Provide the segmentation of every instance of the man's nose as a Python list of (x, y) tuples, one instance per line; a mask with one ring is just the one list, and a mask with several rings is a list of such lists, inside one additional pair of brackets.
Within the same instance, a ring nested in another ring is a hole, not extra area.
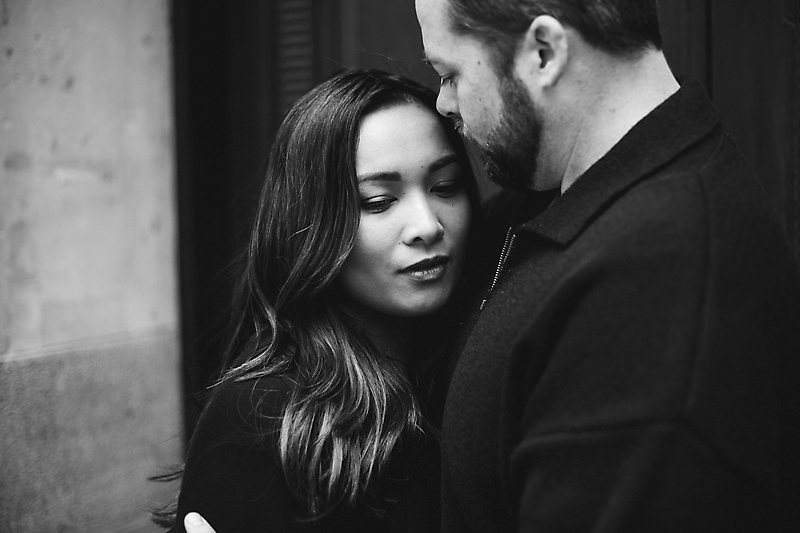
[(436, 108), (439, 113), (444, 116), (450, 118), (457, 116), (459, 112), (457, 103), (456, 92), (453, 86), (447, 84), (442, 84), (439, 89), (436, 104)]

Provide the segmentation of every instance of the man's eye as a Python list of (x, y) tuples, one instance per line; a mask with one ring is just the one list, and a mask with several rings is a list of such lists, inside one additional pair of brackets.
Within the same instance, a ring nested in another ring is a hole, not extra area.
[(454, 180), (438, 183), (433, 187), (431, 188), (431, 192), (436, 195), (442, 197), (450, 197), (455, 195), (462, 191), (462, 184), (460, 180)]
[(365, 199), (361, 201), (361, 209), (369, 213), (379, 213), (387, 210), (395, 200), (393, 198), (385, 197), (378, 197), (376, 198)]
[(452, 75), (443, 75), (441, 76), (440, 77), (440, 87), (448, 86), (451, 87), (455, 85), (454, 79), (453, 79)]

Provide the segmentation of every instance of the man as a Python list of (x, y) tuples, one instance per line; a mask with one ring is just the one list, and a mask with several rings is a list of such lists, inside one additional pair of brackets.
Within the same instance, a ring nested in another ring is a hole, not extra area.
[[(678, 85), (662, 53), (655, 0), (415, 0), (427, 59), (442, 78), (438, 106), (483, 151), (488, 176), (509, 189), (489, 213), (489, 227), (497, 231), (496, 270), (450, 382), (442, 427), (443, 531), (469, 531), (782, 531), (782, 516), (797, 507), (797, 372), (800, 291), (797, 268), (778, 223), (702, 90), (693, 84)], [(524, 191), (558, 190), (558, 197), (542, 212), (525, 207), (542, 201)]]
[(780, 227), (701, 88), (676, 82), (662, 54), (655, 0), (415, 0), (427, 58), (442, 78), (438, 107), (483, 152), (487, 175), (508, 189), (488, 212), (487, 240), (494, 243), (495, 267), (480, 299), (449, 386), (442, 428), (443, 532), (787, 531), (800, 506), (797, 488), (800, 415), (797, 387), (800, 313), (798, 271)]

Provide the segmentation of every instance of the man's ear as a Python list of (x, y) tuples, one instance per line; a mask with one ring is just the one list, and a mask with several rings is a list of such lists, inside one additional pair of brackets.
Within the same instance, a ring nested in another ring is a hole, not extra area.
[(517, 74), (523, 80), (543, 88), (555, 85), (565, 69), (568, 61), (570, 52), (566, 29), (558, 20), (548, 15), (540, 15), (533, 20), (527, 29), (517, 53), (517, 62), (516, 66)]

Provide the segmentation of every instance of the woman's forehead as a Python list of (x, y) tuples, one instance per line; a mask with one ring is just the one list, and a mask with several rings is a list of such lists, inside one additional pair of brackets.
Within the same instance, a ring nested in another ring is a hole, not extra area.
[(438, 118), (433, 111), (417, 103), (402, 103), (377, 110), (364, 117), (360, 126), (359, 139), (356, 151), (356, 171), (359, 176), (379, 172), (384, 172), (412, 167), (425, 167), (444, 156), (455, 152)]

